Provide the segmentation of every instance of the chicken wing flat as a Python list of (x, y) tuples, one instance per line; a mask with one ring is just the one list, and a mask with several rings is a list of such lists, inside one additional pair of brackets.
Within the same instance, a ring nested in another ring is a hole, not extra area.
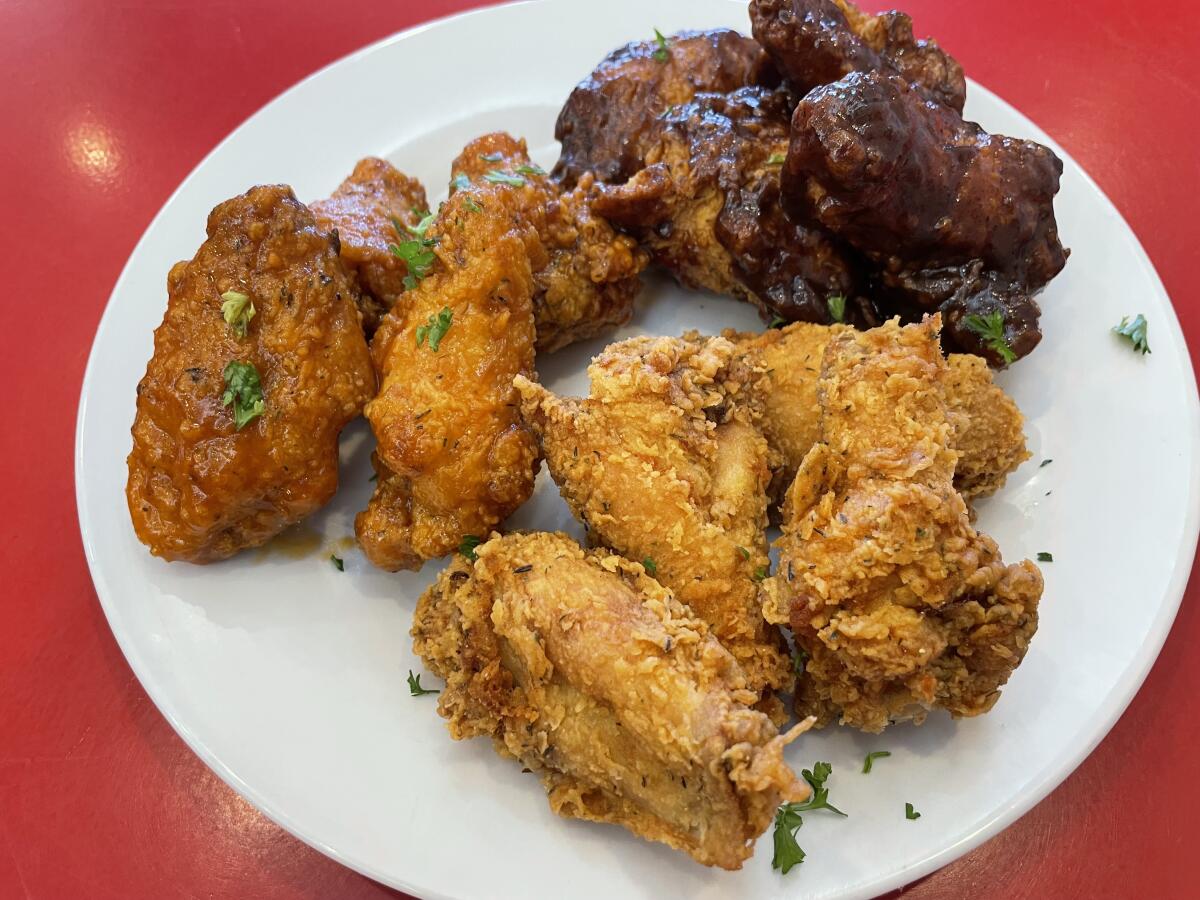
[(660, 116), (673, 107), (688, 104), (701, 92), (727, 93), (751, 84), (778, 84), (778, 77), (761, 47), (749, 38), (729, 29), (686, 31), (670, 36), (664, 48), (654, 40), (634, 42), (612, 52), (572, 91), (557, 120), (555, 137), (562, 143), (562, 154), (553, 174), (570, 186), (590, 171), (600, 183), (623, 183), (645, 167), (647, 149), (657, 143)]
[[(780, 496), (792, 482), (803, 459), (821, 437), (822, 414), (818, 393), (823, 356), (830, 340), (851, 328), (843, 325), (824, 326), (810, 323), (795, 323), (782, 329), (770, 329), (759, 334), (726, 332), (725, 336), (736, 342), (739, 352), (749, 354), (751, 364), (766, 373), (752, 385), (756, 401), (763, 413), (760, 424), (764, 434), (782, 462), (773, 480), (772, 496)], [(1022, 414), (1014, 402), (993, 382), (992, 373), (981, 358), (965, 354), (949, 355), (943, 393), (954, 428), (951, 445), (959, 453), (954, 475), (954, 486), (967, 501), (988, 496), (1003, 487), (1008, 475), (1029, 457), (1025, 441)]]
[(537, 190), (526, 181), (516, 185), (479, 181), (459, 190), (444, 204), (423, 235), (408, 245), (424, 278), (385, 317), (372, 342), (372, 353), (381, 377), (380, 393), (365, 409), (376, 438), (378, 483), (370, 504), (356, 519), (356, 533), (367, 557), (379, 567), (413, 569), (458, 547), (464, 535), (485, 535), (530, 496), (540, 460), (534, 436), (521, 420), (512, 379), (519, 374), (534, 377), (533, 271), (546, 265), (546, 250), (522, 212), (530, 202), (523, 194)]
[(454, 182), (499, 179), (525, 182), (530, 190), (520, 192), (521, 214), (536, 230), (547, 252), (547, 262), (534, 272), (534, 305), (538, 350), (553, 351), (579, 340), (589, 339), (629, 320), (641, 283), (639, 275), (649, 260), (632, 237), (616, 233), (610, 224), (593, 211), (596, 191), (593, 176), (584, 173), (571, 190), (566, 190), (531, 163), (525, 142), (498, 131), (474, 140), (453, 163)]
[(781, 801), (806, 799), (810, 789), (783, 763), (782, 750), (809, 722), (781, 736), (766, 716), (748, 707), (754, 698), (738, 665), (704, 625), (639, 566), (602, 550), (584, 551), (564, 535), (542, 533), (496, 537), (478, 548), (476, 563), (459, 556), (418, 602), (412, 630), (415, 650), (432, 672), (447, 681), (438, 703), (455, 739), (490, 735), (499, 754), (513, 759), (542, 779), (551, 808), (561, 816), (622, 825), (639, 836), (682, 850), (703, 864), (738, 870)]
[(528, 380), (517, 379), (525, 420), (537, 431), (550, 472), (569, 506), (594, 540), (633, 560), (645, 560), (655, 577), (704, 621), (745, 671), (750, 689), (767, 701), (790, 686), (790, 661), (779, 631), (763, 620), (756, 587), (769, 566), (765, 534), (769, 469), (768, 446), (755, 427), (750, 410), (741, 404), (754, 373), (737, 359), (733, 344), (720, 337), (697, 343), (680, 339), (640, 337), (609, 346), (590, 366), (591, 396), (585, 399), (559, 398)]
[(785, 501), (779, 572), (763, 584), (764, 611), (770, 620), (789, 623), (807, 661), (796, 692), (797, 712), (876, 733), (902, 718), (922, 722), (928, 710), (941, 707), (957, 717), (987, 713), (1025, 653), (1036, 626), (1043, 579), (1031, 562), (1005, 566), (994, 541), (972, 529), (965, 503), (952, 484), (957, 454), (949, 447), (954, 427), (943, 395), (947, 366), (938, 346), (937, 317), (903, 328), (894, 323), (866, 332), (844, 331), (832, 339), (825, 353), (821, 377), (822, 439), (807, 455)]
[(360, 299), (364, 330), (369, 338), (374, 332), (383, 316), (405, 289), (405, 280), (409, 275), (407, 263), (391, 252), (391, 247), (409, 238), (408, 229), (416, 227), (429, 210), (424, 188), (417, 180), (407, 177), (386, 161), (378, 158), (366, 158), (359, 161), (352, 172), (329, 198), (311, 204), (311, 209), (322, 231), (336, 230), (339, 236), (341, 257), (349, 271), (356, 273), (363, 292)]
[[(879, 268), (879, 289), (918, 310), (943, 311), (947, 347), (977, 354), (999, 367), (1029, 353), (1040, 339), (1039, 309), (1033, 295), (1063, 268), (1067, 255), (1059, 240), (1053, 205), (1063, 165), (1051, 150), (1034, 142), (991, 135), (950, 108), (930, 101), (899, 76), (878, 71), (854, 74), (809, 92), (795, 109), (782, 187), (786, 206), (800, 221), (815, 221), (867, 257)], [(979, 323), (998, 316), (994, 332)]]
[(191, 261), (177, 263), (168, 274), (168, 308), (154, 338), (154, 352), (139, 386), (128, 466), (127, 500), (137, 536), (156, 556), (201, 563), (227, 558), (243, 548), (257, 546), (330, 501), (338, 482), (338, 434), (374, 393), (375, 377), (359, 323), (355, 288), (339, 260), (336, 235), (326, 234), (287, 186), (259, 186), (214, 208), (207, 221), (207, 238)]
[(931, 39), (915, 40), (910, 16), (896, 10), (873, 16), (864, 13), (847, 0), (751, 0), (750, 9), (753, 33), (800, 96), (817, 86), (836, 81), (851, 72), (879, 70), (898, 75), (919, 88), (928, 97), (961, 113), (965, 100), (965, 79), (961, 66)]

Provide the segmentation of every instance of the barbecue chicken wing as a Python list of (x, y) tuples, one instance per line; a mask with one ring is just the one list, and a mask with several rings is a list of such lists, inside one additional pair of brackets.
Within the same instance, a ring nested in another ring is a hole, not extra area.
[(564, 535), (542, 533), (496, 537), (478, 548), (476, 563), (458, 556), (417, 604), (412, 631), (415, 649), (432, 672), (447, 681), (438, 703), (455, 739), (490, 735), (499, 755), (511, 757), (542, 780), (551, 808), (561, 816), (623, 825), (637, 835), (680, 849), (702, 863), (736, 870), (752, 853), (752, 842), (767, 827), (780, 801), (805, 799), (810, 791), (783, 762), (782, 748), (810, 723), (803, 723), (782, 737), (766, 716), (748, 707), (754, 698), (739, 667), (706, 626), (639, 566), (602, 550), (584, 551)]
[(947, 367), (938, 345), (937, 317), (903, 328), (894, 323), (866, 332), (845, 331), (833, 337), (825, 353), (819, 390), (822, 411), (821, 440), (806, 457), (786, 497), (778, 573), (762, 585), (764, 611), (772, 621), (789, 624), (808, 662), (797, 683), (796, 702), (799, 714), (817, 716), (820, 726), (834, 720), (873, 733), (902, 718), (921, 722), (930, 708), (944, 708), (956, 717), (987, 713), (1024, 655), (1035, 629), (1043, 579), (1031, 562), (1005, 566), (994, 541), (971, 528), (965, 503), (952, 484), (957, 454), (950, 448), (954, 429), (944, 396)]
[(383, 159), (365, 158), (358, 162), (353, 171), (329, 198), (310, 204), (319, 227), (324, 231), (337, 230), (341, 257), (349, 271), (356, 273), (363, 292), (359, 297), (364, 330), (369, 339), (382, 317), (394, 304), (405, 288), (405, 279), (410, 276), (407, 264), (391, 251), (391, 247), (411, 238), (409, 229), (417, 227), (429, 210), (424, 187), (417, 181), (404, 175)]
[(746, 673), (750, 689), (766, 700), (790, 686), (790, 662), (779, 632), (762, 619), (756, 586), (769, 567), (765, 534), (769, 467), (768, 446), (755, 427), (751, 410), (744, 405), (754, 373), (737, 359), (732, 343), (721, 338), (693, 342), (679, 339), (640, 337), (609, 346), (590, 366), (591, 396), (585, 399), (558, 398), (528, 380), (517, 379), (525, 420), (537, 431), (551, 474), (572, 511), (596, 541), (633, 560), (645, 560), (650, 572), (706, 622)]
[(137, 537), (161, 558), (202, 563), (227, 558), (243, 548), (257, 546), (330, 501), (338, 482), (338, 435), (375, 391), (375, 377), (359, 323), (355, 288), (339, 260), (336, 237), (324, 232), (287, 186), (259, 186), (214, 208), (207, 221), (207, 238), (191, 261), (177, 263), (168, 274), (168, 309), (154, 337), (154, 353), (139, 384), (126, 496)]

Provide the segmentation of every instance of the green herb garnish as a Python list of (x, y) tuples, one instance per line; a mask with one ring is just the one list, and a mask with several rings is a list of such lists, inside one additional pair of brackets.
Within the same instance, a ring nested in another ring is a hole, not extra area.
[(502, 154), (499, 151), (488, 154), (481, 154), (479, 158), (483, 161), (490, 162), (500, 162), (503, 158)]
[(802, 776), (813, 789), (813, 796), (799, 807), (800, 811), (826, 809), (846, 818), (845, 813), (828, 803), (828, 790), (824, 785), (832, 771), (832, 765), (826, 762), (816, 762), (811, 770), (802, 770)]
[(1039, 468), (1042, 468), (1052, 463), (1054, 459), (1047, 458), (1040, 463)]
[(466, 190), (470, 185), (470, 178), (464, 173), (458, 173), (453, 176), (450, 182), (450, 188), (453, 190)]
[(802, 648), (797, 647), (793, 653), (792, 658), (792, 668), (794, 675), (798, 678), (803, 676), (805, 672), (805, 665), (808, 655)]
[(653, 559), (649, 557), (643, 559), (642, 564), (647, 574), (653, 577), (657, 575), (657, 565)]
[(475, 535), (468, 534), (463, 536), (457, 550), (470, 561), (474, 561), (478, 559), (475, 549), (483, 542), (482, 539)]
[(236, 360), (228, 363), (222, 372), (226, 387), (221, 399), (223, 406), (232, 406), (235, 426), (239, 431), (255, 418), (263, 414), (265, 407), (259, 374), (253, 363), (244, 363)]
[(804, 803), (789, 802), (780, 806), (775, 816), (773, 837), (774, 847), (772, 866), (786, 874), (790, 869), (804, 860), (805, 854), (796, 841), (796, 833), (803, 823), (801, 813), (819, 809), (826, 809), (839, 815), (846, 815), (828, 802), (828, 791), (824, 786), (833, 768), (827, 762), (817, 762), (811, 771), (803, 770), (802, 775), (813, 790), (813, 796)]
[(652, 58), (660, 62), (667, 62), (670, 58), (670, 44), (668, 39), (656, 28), (654, 29), (656, 49), (652, 52)]
[(915, 810), (912, 803), (905, 803), (905, 815), (907, 820), (915, 820), (921, 818), (921, 813)]
[(463, 199), (463, 204), (466, 209), (471, 212), (476, 213), (482, 212), (482, 206), (474, 200), (474, 198), (468, 195)]
[(827, 306), (832, 319), (836, 322), (840, 323), (844, 322), (846, 298), (842, 295), (832, 295), (827, 298)]
[(501, 184), (517, 187), (525, 184), (524, 178), (497, 170), (491, 170), (483, 176), (485, 180), (492, 183)]
[(413, 290), (421, 280), (427, 277), (435, 259), (435, 255), (430, 249), (436, 242), (431, 239), (422, 237), (389, 246), (390, 253), (405, 262), (409, 273), (404, 277), (403, 283), (406, 290)]
[(965, 317), (964, 322), (966, 328), (983, 338), (985, 345), (999, 356), (1007, 365), (1017, 360), (1017, 356), (1005, 338), (1005, 323), (1003, 315), (999, 310), (995, 310), (985, 316), (977, 315), (969, 315)]
[(250, 321), (257, 313), (250, 297), (246, 294), (230, 290), (221, 295), (222, 303), (221, 308), (224, 319), (238, 337), (242, 338), (246, 336)]
[(340, 572), (344, 571), (344, 562), (341, 558), (336, 555), (331, 555), (330, 560), (334, 567)]
[(409, 669), (407, 679), (411, 696), (419, 696), (427, 694), (437, 694), (441, 691), (434, 689), (427, 689), (421, 686), (420, 681), (421, 676), (415, 674)]
[(737, 550), (744, 560), (748, 561), (751, 557), (749, 550), (741, 546), (737, 546)]
[(756, 568), (752, 577), (755, 582), (760, 582), (766, 579), (769, 573), (769, 568), (766, 566), (760, 566)]
[(429, 228), (436, 220), (437, 214), (433, 212), (426, 212), (420, 219), (417, 225), (407, 227), (408, 232), (420, 238), (424, 239)]
[(773, 166), (785, 164), (786, 158), (786, 154), (782, 153), (772, 153), (767, 160), (767, 165)]
[(426, 323), (416, 328), (416, 344), (419, 348), (428, 340), (428, 347), (436, 353), (439, 349), (441, 341), (450, 328), (452, 323), (453, 312), (449, 307), (444, 307), (435, 315), (430, 315)]
[(875, 751), (867, 754), (865, 758), (862, 770), (863, 775), (871, 772), (874, 760), (880, 758), (890, 757), (890, 751)]
[(787, 320), (781, 317), (775, 316), (768, 325), (768, 329), (773, 329), (782, 328), (789, 324)]
[(1120, 323), (1112, 328), (1113, 332), (1129, 340), (1135, 350), (1144, 354), (1151, 353), (1147, 340), (1147, 330), (1148, 324), (1144, 316), (1139, 313), (1131, 321), (1128, 316), (1123, 317)]
[(516, 167), (515, 171), (523, 175), (534, 176), (544, 176), (547, 174), (541, 167), (531, 163), (532, 164), (524, 164)]
[(1053, 562), (1054, 560), (1052, 553), (1043, 551), (1037, 553), (1037, 560), (1040, 562)]

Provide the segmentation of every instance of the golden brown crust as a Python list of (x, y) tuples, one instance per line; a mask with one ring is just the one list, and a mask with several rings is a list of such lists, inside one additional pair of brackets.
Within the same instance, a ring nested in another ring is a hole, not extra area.
[[(337, 436), (374, 392), (375, 379), (360, 326), (354, 288), (339, 260), (335, 244), (286, 186), (259, 186), (216, 207), (208, 217), (207, 238), (191, 261), (175, 264), (168, 277), (168, 306), (162, 323), (155, 333), (154, 352), (138, 390), (126, 495), (136, 534), (155, 554), (169, 560), (214, 561), (262, 543), (329, 501), (337, 487)], [(253, 363), (260, 375), (265, 411), (239, 431), (223, 401), (225, 365), (232, 361)], [(231, 290), (249, 295), (256, 313), (242, 339), (222, 317), (222, 294)]]
[(765, 716), (748, 708), (744, 674), (705, 626), (639, 566), (602, 550), (584, 551), (563, 534), (498, 535), (477, 549), (477, 563), (458, 557), (419, 601), (413, 624), (414, 649), (433, 673), (447, 681), (438, 703), (455, 739), (491, 735), (498, 753), (516, 760), (543, 780), (551, 807), (561, 815), (622, 825), (640, 836), (679, 848), (703, 864), (738, 869), (781, 801), (803, 799), (810, 791), (783, 762), (782, 749), (804, 726), (783, 737)]

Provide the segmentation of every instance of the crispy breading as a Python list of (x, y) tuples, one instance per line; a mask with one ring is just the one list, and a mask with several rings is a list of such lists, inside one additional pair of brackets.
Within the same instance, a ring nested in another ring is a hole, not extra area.
[[(772, 481), (772, 496), (782, 496), (808, 451), (820, 440), (821, 416), (818, 389), (822, 358), (831, 338), (849, 330), (849, 326), (795, 323), (782, 329), (770, 329), (761, 333), (724, 332), (742, 351), (751, 354), (751, 362), (765, 370), (766, 376), (754, 384), (756, 399), (763, 411), (761, 428), (773, 448), (784, 462)], [(954, 479), (955, 487), (967, 501), (989, 496), (1003, 486), (1009, 474), (1028, 458), (1021, 411), (994, 381), (985, 361), (971, 354), (950, 354), (943, 387), (954, 430), (951, 446), (959, 453)]]
[[(385, 160), (369, 157), (361, 160), (330, 197), (310, 204), (319, 227), (324, 231), (337, 230), (341, 257), (348, 270), (356, 274), (363, 292), (360, 299), (364, 330), (370, 338), (382, 317), (404, 291), (404, 280), (408, 273), (407, 264), (391, 252), (390, 246), (412, 238), (407, 229), (417, 226), (428, 207), (425, 191), (420, 182), (403, 174)], [(397, 225), (406, 231), (398, 232)]]
[[(214, 208), (207, 221), (207, 238), (191, 261), (177, 263), (168, 274), (168, 308), (154, 338), (154, 353), (138, 386), (132, 450), (128, 458), (127, 499), (137, 537), (163, 559), (211, 562), (260, 544), (330, 501), (338, 482), (338, 435), (374, 392), (375, 378), (359, 323), (355, 289), (338, 258), (336, 244), (286, 186), (259, 186)], [(225, 367), (232, 361), (254, 364), (260, 379), (265, 411), (238, 431), (230, 407), (223, 405)], [(245, 293), (255, 310), (242, 338), (222, 316), (223, 293)]]
[(732, 343), (722, 338), (694, 342), (682, 339), (641, 337), (611, 345), (590, 365), (591, 396), (585, 399), (559, 398), (524, 378), (517, 381), (524, 416), (539, 435), (549, 469), (567, 503), (595, 540), (634, 560), (650, 560), (655, 576), (708, 624), (745, 671), (751, 688), (765, 699), (790, 686), (790, 663), (780, 633), (764, 621), (756, 595), (757, 583), (769, 566), (766, 541), (766, 488), (770, 473), (768, 446), (755, 427), (753, 411), (744, 404), (754, 373), (738, 359)]
[(499, 754), (512, 758), (542, 779), (552, 810), (563, 816), (622, 825), (641, 837), (665, 843), (706, 864), (736, 870), (753, 852), (752, 842), (767, 827), (780, 801), (806, 799), (810, 790), (783, 762), (782, 748), (809, 725), (806, 721), (782, 737), (766, 716), (749, 708), (754, 698), (739, 667), (706, 626), (641, 567), (603, 550), (584, 551), (565, 535), (542, 533), (497, 536), (477, 549), (476, 563), (459, 556), (419, 600), (412, 629), (415, 651), (446, 685), (438, 700), (454, 739), (490, 735)]
[(949, 446), (954, 429), (943, 392), (948, 368), (937, 341), (940, 323), (936, 317), (904, 328), (893, 322), (868, 332), (839, 332), (825, 350), (820, 387), (821, 439), (806, 456), (785, 500), (779, 572), (763, 584), (763, 606), (769, 620), (789, 623), (808, 663), (797, 687), (797, 712), (876, 733), (901, 718), (922, 722), (928, 710), (942, 707), (956, 716), (974, 716), (988, 711), (1025, 653), (1035, 629), (1043, 578), (1031, 561), (1005, 566), (995, 542), (971, 527), (966, 504), (952, 482), (957, 453)]

